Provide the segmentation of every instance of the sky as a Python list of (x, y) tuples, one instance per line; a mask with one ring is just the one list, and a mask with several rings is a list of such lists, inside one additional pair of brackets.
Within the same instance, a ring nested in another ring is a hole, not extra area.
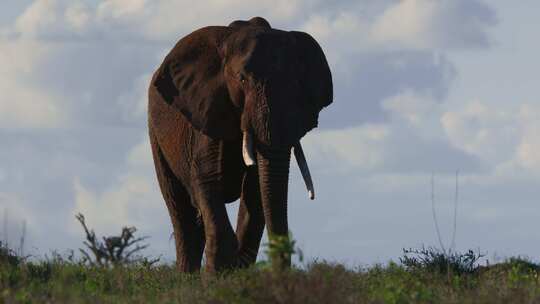
[[(334, 103), (320, 113), (319, 127), (302, 139), (317, 191), (316, 201), (309, 201), (297, 167), (292, 165), (289, 192), (289, 219), (291, 232), (307, 260), (317, 259), (363, 265), (396, 260), (406, 247), (439, 246), (432, 213), (431, 181), (434, 176), (435, 210), (444, 246), (448, 247), (452, 240), (456, 170), (459, 174), (455, 250), (479, 249), (493, 259), (522, 254), (536, 260), (540, 254), (539, 209), (540, 155), (540, 100), (538, 92), (540, 42), (537, 37), (539, 1), (523, 0), (518, 3), (499, 0), (337, 0), (275, 0), (269, 1), (225, 0), (98, 0), (7, 0), (0, 12), (0, 209), (1, 214), (0, 239), (16, 246), (26, 222), (25, 253), (39, 256), (81, 247), (84, 234), (74, 215), (81, 212), (99, 235), (114, 235), (124, 226), (137, 226), (139, 234), (149, 236), (147, 254), (174, 260), (174, 243), (170, 239), (172, 228), (155, 177), (146, 126), (146, 91), (151, 75), (175, 43), (183, 36), (205, 25), (225, 25), (234, 20), (263, 16), (277, 29), (307, 31), (320, 43), (331, 66), (334, 84)], [(233, 224), (237, 202), (228, 206)]]

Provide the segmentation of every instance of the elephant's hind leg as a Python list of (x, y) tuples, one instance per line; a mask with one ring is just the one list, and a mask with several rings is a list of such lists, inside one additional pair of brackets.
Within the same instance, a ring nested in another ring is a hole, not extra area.
[(160, 187), (169, 212), (173, 227), (176, 245), (177, 265), (179, 269), (184, 272), (194, 272), (200, 270), (202, 257), (205, 245), (204, 230), (202, 223), (197, 210), (192, 206), (190, 196), (181, 182), (175, 175), (170, 168), (156, 140), (151, 136), (151, 142), (157, 176)]

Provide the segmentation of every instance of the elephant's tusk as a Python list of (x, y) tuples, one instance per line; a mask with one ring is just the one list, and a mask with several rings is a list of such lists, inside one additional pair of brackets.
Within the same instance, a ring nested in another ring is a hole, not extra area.
[(308, 191), (308, 195), (311, 200), (313, 200), (315, 195), (314, 190), (313, 182), (311, 176), (301, 144), (298, 141), (293, 147), (294, 154), (300, 170)]
[(242, 152), (244, 163), (245, 161), (246, 166), (253, 166), (255, 163), (253, 151), (253, 145), (252, 136), (250, 132), (244, 130), (243, 135)]

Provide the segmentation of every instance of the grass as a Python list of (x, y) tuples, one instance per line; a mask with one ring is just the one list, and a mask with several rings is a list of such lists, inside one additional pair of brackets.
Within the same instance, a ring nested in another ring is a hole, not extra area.
[(445, 251), (430, 247), (417, 249), (404, 249), (398, 263), (391, 262), (387, 264), (361, 268), (349, 268), (337, 263), (313, 262), (289, 269), (278, 267), (283, 260), (290, 260), (292, 255), (298, 255), (302, 264), (302, 256), (291, 237), (273, 237), (266, 246), (266, 255), (270, 260), (260, 262), (250, 268), (211, 276), (203, 273), (191, 275), (179, 273), (173, 265), (157, 264), (158, 259), (150, 259), (143, 256), (131, 257), (129, 252), (138, 252), (146, 247), (139, 242), (145, 239), (133, 236), (135, 229), (125, 228), (119, 237), (104, 237), (99, 240), (93, 231), (85, 226), (84, 219), (81, 215), (80, 221), (86, 234), (85, 245), (90, 252), (81, 250), (82, 257), (77, 259), (72, 252), (65, 256), (53, 253), (52, 257), (41, 260), (31, 260), (0, 242), (0, 303), (220, 303), (540, 303), (540, 265), (524, 258), (516, 257), (494, 265), (479, 265), (479, 260), (483, 255), (470, 250), (465, 252)]
[(216, 276), (179, 274), (172, 265), (129, 264), (116, 267), (99, 267), (57, 257), (49, 260), (33, 262), (19, 260), (13, 257), (13, 252), (2, 251), (0, 258), (0, 303), (18, 302), (23, 303), (41, 302), (56, 303), (233, 303), (536, 303), (540, 303), (540, 267), (536, 264), (521, 258), (514, 258), (495, 265), (476, 267), (474, 271), (457, 273), (441, 271), (428, 267), (409, 267), (392, 263), (365, 268), (350, 269), (339, 264), (320, 262), (307, 264), (303, 269), (294, 268), (286, 271), (274, 271), (268, 267), (257, 266)]

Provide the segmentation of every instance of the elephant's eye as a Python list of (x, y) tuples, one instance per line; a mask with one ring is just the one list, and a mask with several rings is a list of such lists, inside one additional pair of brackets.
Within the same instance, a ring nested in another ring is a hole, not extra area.
[(244, 73), (238, 73), (238, 78), (241, 83), (245, 83), (246, 81), (246, 77)]

